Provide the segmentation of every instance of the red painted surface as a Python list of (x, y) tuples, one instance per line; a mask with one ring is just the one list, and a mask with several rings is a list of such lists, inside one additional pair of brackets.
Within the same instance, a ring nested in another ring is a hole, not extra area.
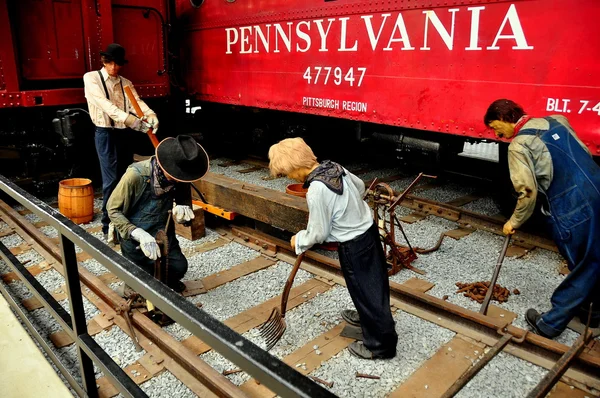
[[(185, 77), (189, 92), (201, 100), (331, 116), (493, 140), (493, 134), (483, 125), (482, 118), (489, 104), (497, 98), (509, 98), (521, 103), (534, 117), (562, 113), (568, 117), (578, 134), (596, 155), (600, 155), (600, 0), (447, 1), (415, 0), (410, 1), (314, 0), (269, 0), (207, 1), (195, 10), (188, 0), (178, 0), (177, 21), (186, 30), (182, 55), (185, 60)], [(332, 68), (328, 80), (326, 68)]]
[(100, 51), (114, 41), (126, 47), (128, 63), (120, 72), (133, 81), (139, 94), (143, 97), (163, 97), (169, 95), (169, 79), (166, 73), (165, 40), (162, 21), (168, 21), (167, 0), (18, 0), (9, 9), (8, 0), (0, 0), (0, 101), (0, 108), (85, 104), (82, 76), (86, 71), (101, 69)]

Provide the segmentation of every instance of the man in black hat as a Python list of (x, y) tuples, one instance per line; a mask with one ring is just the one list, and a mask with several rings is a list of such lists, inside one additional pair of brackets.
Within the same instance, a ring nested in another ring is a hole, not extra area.
[[(147, 160), (135, 163), (130, 166), (114, 190), (107, 204), (108, 214), (120, 236), (122, 254), (149, 273), (153, 274), (155, 261), (161, 254), (155, 238), (157, 232), (164, 229), (167, 223), (169, 210), (173, 209), (173, 219), (180, 224), (195, 218), (191, 206), (191, 190), (188, 183), (198, 180), (205, 175), (209, 167), (208, 156), (202, 147), (190, 136), (182, 135), (175, 138), (167, 138), (157, 146), (155, 155)], [(168, 273), (167, 285), (177, 292), (183, 291), (186, 287), (181, 281), (188, 268), (187, 260), (182, 253), (173, 228), (167, 228), (168, 244)], [(127, 287), (121, 294), (127, 295)]]
[[(103, 195), (102, 218), (102, 228), (106, 239), (110, 223), (106, 207), (107, 201), (120, 178), (133, 160), (133, 152), (126, 143), (127, 128), (145, 133), (152, 127), (155, 134), (158, 128), (158, 120), (155, 113), (140, 99), (131, 81), (119, 75), (120, 68), (128, 62), (125, 58), (125, 49), (118, 44), (114, 43), (109, 45), (105, 51), (100, 52), (103, 66), (101, 70), (88, 72), (83, 76), (85, 94), (91, 119), (95, 126), (95, 142), (101, 170)], [(145, 116), (141, 120), (130, 113), (132, 106), (125, 96), (124, 87), (129, 86)]]

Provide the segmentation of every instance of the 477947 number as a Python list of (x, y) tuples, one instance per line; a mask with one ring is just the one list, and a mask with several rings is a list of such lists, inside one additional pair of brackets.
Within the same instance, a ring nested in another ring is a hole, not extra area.
[(367, 68), (361, 67), (356, 68), (356, 74), (353, 66), (348, 71), (344, 72), (341, 67), (322, 67), (318, 66), (312, 67), (309, 66), (304, 73), (303, 79), (307, 80), (308, 84), (320, 84), (327, 85), (330, 81), (336, 85), (341, 85), (342, 83), (346, 83), (353, 87), (353, 86), (360, 87), (366, 72)]

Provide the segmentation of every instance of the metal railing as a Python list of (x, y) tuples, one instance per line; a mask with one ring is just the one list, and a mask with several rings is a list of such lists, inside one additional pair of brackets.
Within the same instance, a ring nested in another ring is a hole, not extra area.
[(66, 369), (11, 296), (4, 285), (0, 282), (0, 290), (10, 304), (75, 391), (81, 396), (98, 397), (94, 372), (94, 363), (125, 397), (145, 397), (146, 395), (89, 335), (86, 322), (75, 248), (77, 246), (187, 330), (277, 394), (283, 397), (335, 397), (333, 394), (251, 342), (184, 298), (119, 254), (47, 204), (17, 186), (0, 174), (0, 189), (56, 230), (59, 236), (66, 288), (70, 307), (70, 316), (5, 246), (0, 243), (0, 256), (9, 265), (76, 344), (81, 378), (81, 385)]

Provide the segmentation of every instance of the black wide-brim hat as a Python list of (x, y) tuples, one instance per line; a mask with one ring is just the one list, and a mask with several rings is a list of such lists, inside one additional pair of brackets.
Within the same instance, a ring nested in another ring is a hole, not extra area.
[(178, 135), (180, 136), (167, 138), (160, 142), (156, 149), (156, 157), (158, 162), (161, 167), (169, 176), (178, 181), (183, 182), (192, 182), (200, 179), (209, 171), (209, 158), (204, 148), (191, 137), (187, 135)]
[(101, 51), (100, 54), (106, 57), (108, 61), (114, 61), (118, 65), (122, 66), (129, 62), (125, 58), (125, 48), (120, 45), (116, 43), (108, 44), (106, 51)]

